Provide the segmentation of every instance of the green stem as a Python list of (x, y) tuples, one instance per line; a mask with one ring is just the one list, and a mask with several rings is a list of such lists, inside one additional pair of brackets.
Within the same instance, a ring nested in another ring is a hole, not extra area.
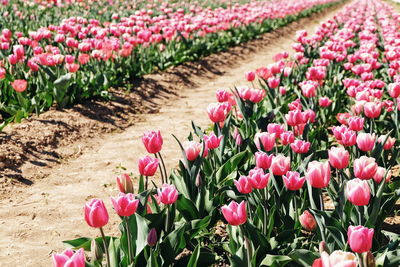
[(106, 255), (107, 267), (111, 267), (110, 260), (109, 252), (108, 250), (106, 238), (103, 230), (102, 227), (99, 227), (100, 231), (103, 242), (105, 253)]
[[(128, 222), (128, 217), (125, 217), (125, 224), (127, 236), (128, 248), (128, 254), (129, 264), (132, 264), (133, 260), (132, 255), (132, 244), (131, 235)], [(146, 182), (146, 186), (147, 187), (147, 184)], [(147, 180), (147, 175), (146, 178)], [(146, 188), (146, 190), (148, 189)]]
[[(162, 184), (166, 183), (164, 181), (164, 176), (162, 167), (160, 163), (159, 164), (159, 169), (161, 176), (161, 180)], [(154, 154), (157, 159), (158, 159), (158, 156), (156, 152), (155, 154)]]
[(168, 183), (168, 177), (164, 161), (162, 156), (160, 152), (158, 152), (162, 165), (164, 173), (165, 181), (165, 183)]
[(251, 267), (251, 261), (252, 255), (251, 246), (250, 242), (245, 233), (244, 225), (241, 225), (240, 228), (241, 228), (245, 243), (245, 246), (247, 258), (247, 267)]

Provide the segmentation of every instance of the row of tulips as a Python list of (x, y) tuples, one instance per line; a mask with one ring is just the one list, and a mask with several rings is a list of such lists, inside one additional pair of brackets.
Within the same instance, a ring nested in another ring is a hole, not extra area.
[[(193, 123), (193, 131), (184, 143), (177, 140), (183, 155), (178, 168), (167, 174), (161, 155), (163, 140), (160, 132), (145, 132), (142, 140), (147, 151), (156, 156), (146, 156), (139, 160), (139, 185), (133, 198), (134, 187), (128, 174), (123, 174), (117, 178), (120, 200), (112, 200), (115, 211), (122, 217), (121, 237), (106, 237), (101, 230), (109, 218), (102, 200), (92, 200), (85, 207), (85, 218), (90, 226), (100, 228), (104, 240), (87, 238), (65, 241), (76, 253), (69, 250), (53, 256), (55, 266), (66, 266), (59, 263), (58, 258), (88, 266), (98, 266), (105, 262), (110, 266), (208, 266), (226, 264), (233, 266), (307, 266), (351, 267), (400, 266), (400, 240), (398, 235), (385, 227), (385, 219), (393, 214), (395, 205), (400, 196), (398, 165), (399, 130), (398, 126), (400, 45), (399, 39), (400, 17), (387, 3), (378, 0), (355, 0), (344, 7), (335, 17), (320, 24), (315, 33), (309, 36), (306, 31), (298, 31), (292, 57), (287, 51), (274, 55), (274, 64), (244, 73), (249, 85), (216, 91), (217, 103), (210, 103), (207, 113), (214, 126), (208, 130), (203, 130)], [(147, 177), (155, 175), (157, 166), (163, 183), (161, 188), (149, 186)], [(82, 249), (92, 252), (92, 259), (85, 261)], [(121, 213), (128, 208), (131, 213)]]
[(32, 113), (40, 113), (54, 105), (61, 108), (67, 105), (95, 97), (112, 98), (108, 93), (109, 87), (127, 86), (128, 90), (131, 80), (143, 75), (207, 55), (254, 38), (261, 34), (318, 11), (336, 3), (332, 0), (315, 0), (291, 1), (273, 0), (252, 2), (227, 8), (208, 9), (197, 6), (187, 10), (162, 7), (157, 9), (156, 13), (151, 10), (139, 10), (124, 17), (115, 14), (111, 21), (102, 22), (96, 19), (79, 17), (70, 17), (57, 24), (51, 24), (26, 33), (5, 28), (1, 31), (0, 40), (0, 113), (2, 121), (0, 128), (12, 121), (18, 122)]

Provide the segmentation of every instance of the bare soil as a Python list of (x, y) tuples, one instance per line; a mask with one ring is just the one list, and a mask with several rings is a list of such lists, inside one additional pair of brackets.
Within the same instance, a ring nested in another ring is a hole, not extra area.
[(115, 185), (115, 176), (120, 173), (122, 165), (130, 172), (137, 174), (137, 159), (147, 153), (141, 142), (142, 133), (148, 130), (161, 130), (164, 138), (163, 153), (168, 169), (174, 168), (181, 154), (172, 133), (182, 140), (189, 134), (192, 120), (202, 127), (208, 127), (210, 123), (205, 111), (208, 104), (215, 101), (215, 90), (244, 84), (244, 72), (271, 63), (272, 56), (278, 52), (289, 51), (295, 32), (300, 29), (306, 29), (311, 33), (318, 23), (332, 17), (339, 7), (334, 7), (320, 14), (301, 20), (260, 38), (224, 52), (207, 57), (199, 61), (172, 68), (165, 72), (148, 75), (135, 83), (135, 91), (112, 90), (113, 100), (108, 102), (97, 100), (89, 101), (61, 111), (51, 110), (39, 116), (28, 119), (22, 123), (9, 126), (0, 136), (0, 237), (0, 266), (50, 266), (51, 254), (55, 251), (62, 251), (64, 247), (61, 241), (82, 236), (98, 236), (97, 230), (87, 227), (83, 217), (83, 205), (89, 199), (95, 197), (104, 199), (110, 214), (110, 222), (106, 228), (107, 234), (116, 233), (119, 219), (110, 206), (109, 197), (118, 194)]

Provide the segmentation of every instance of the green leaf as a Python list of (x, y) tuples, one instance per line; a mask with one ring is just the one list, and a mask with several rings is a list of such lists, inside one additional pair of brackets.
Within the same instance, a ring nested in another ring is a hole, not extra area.
[(198, 245), (193, 252), (192, 256), (191, 256), (188, 264), (187, 267), (197, 267), (197, 263), (199, 259), (200, 253), (200, 245)]
[(182, 215), (185, 219), (188, 222), (192, 220), (200, 218), (199, 217), (199, 213), (194, 203), (193, 202), (182, 195), (180, 195), (176, 203), (176, 206), (178, 210)]
[(292, 258), (288, 256), (282, 255), (275, 255), (267, 254), (266, 256), (261, 263), (260, 266), (274, 266), (274, 264), (277, 266), (284, 266), (288, 263), (292, 261)]

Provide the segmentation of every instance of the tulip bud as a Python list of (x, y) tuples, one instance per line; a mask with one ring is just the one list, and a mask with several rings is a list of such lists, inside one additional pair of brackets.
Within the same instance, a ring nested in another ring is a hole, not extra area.
[(147, 242), (150, 247), (152, 247), (156, 245), (158, 240), (157, 233), (156, 229), (154, 228), (152, 228), (149, 233), (147, 238)]
[(319, 251), (321, 255), (323, 251), (324, 252), (327, 252), (329, 255), (329, 248), (328, 248), (326, 243), (325, 241), (321, 241), (319, 244)]
[(101, 262), (103, 258), (103, 251), (102, 246), (101, 246), (97, 243), (95, 239), (92, 239), (91, 244), (91, 253), (92, 259), (93, 259), (98, 262)]
[(196, 177), (195, 183), (196, 187), (200, 187), (202, 184), (202, 180), (200, 175), (199, 173)]
[(125, 193), (134, 193), (133, 184), (131, 179), (129, 175), (127, 174), (122, 174), (116, 178), (118, 188), (120, 192)]
[(308, 231), (313, 231), (316, 229), (317, 225), (316, 221), (314, 217), (309, 211), (305, 210), (302, 215), (299, 216), (299, 220), (303, 228)]

